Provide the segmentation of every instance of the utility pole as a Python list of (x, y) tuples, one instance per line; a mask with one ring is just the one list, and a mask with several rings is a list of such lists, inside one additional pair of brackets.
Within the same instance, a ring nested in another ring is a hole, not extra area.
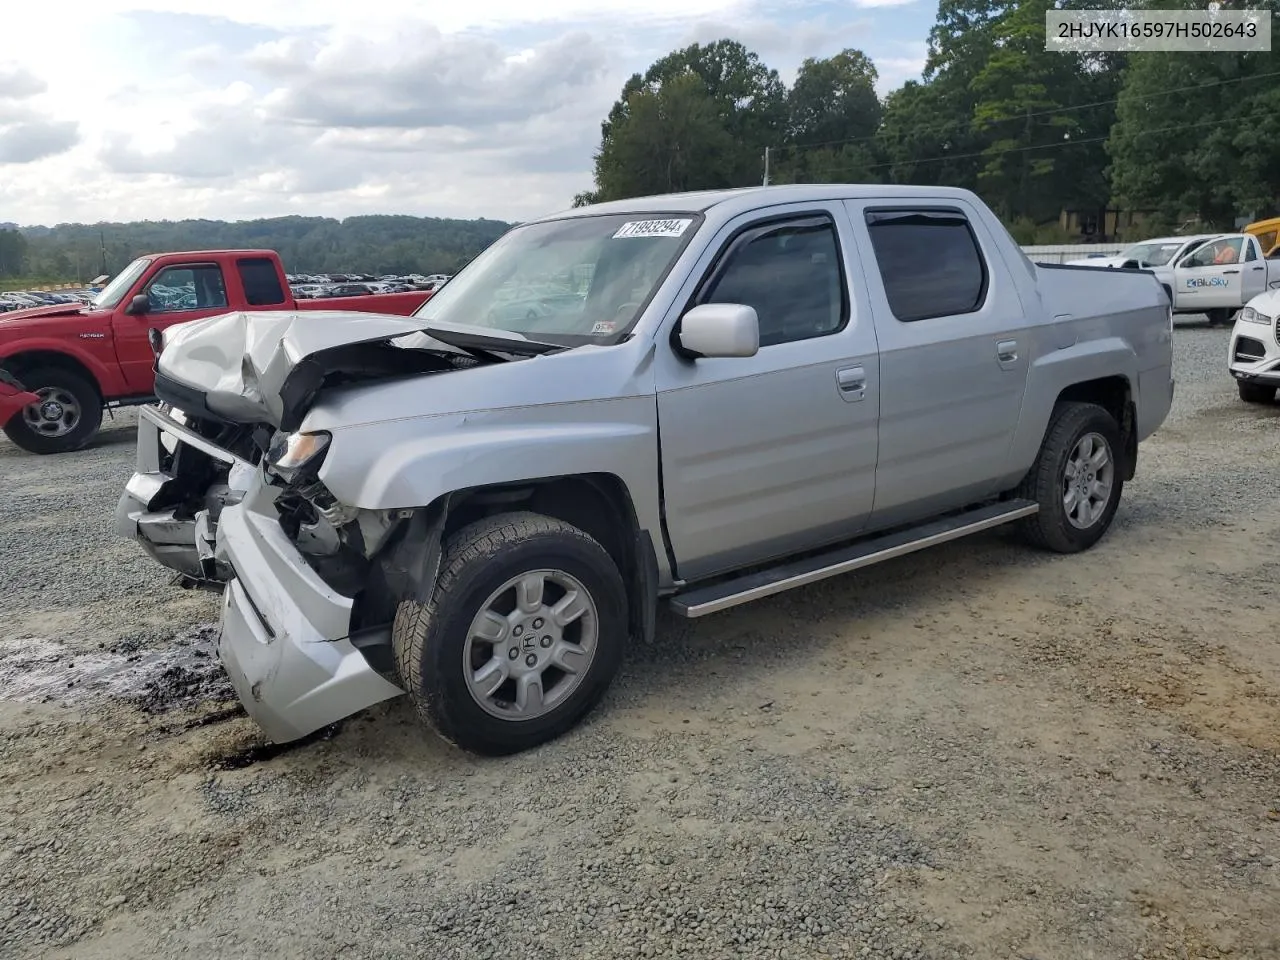
[(770, 181), (770, 148), (766, 145), (764, 156), (764, 171), (763, 186), (768, 186)]
[(103, 275), (107, 274), (107, 257), (105, 243), (105, 232), (100, 230), (101, 269)]

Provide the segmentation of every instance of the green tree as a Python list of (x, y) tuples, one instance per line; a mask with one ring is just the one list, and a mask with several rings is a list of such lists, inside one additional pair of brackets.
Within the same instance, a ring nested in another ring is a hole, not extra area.
[(941, 184), (978, 189), (978, 173), (984, 164), (975, 156), (987, 147), (991, 138), (974, 127), (973, 120), (978, 98), (971, 86), (996, 49), (995, 25), (1016, 5), (995, 0), (940, 0), (936, 22), (931, 31), (922, 82), (910, 81), (886, 98), (884, 119), (880, 131), (879, 146), (887, 165), (884, 178), (897, 183)]
[[(1052, 0), (1023, 0), (990, 25), (995, 48), (969, 84), (976, 97), (973, 114), (974, 132), (987, 140), (978, 177), (979, 187), (1005, 218), (1028, 217), (1037, 223), (1056, 216), (1062, 206), (1103, 206), (1108, 200), (1105, 177), (1106, 154), (1085, 142), (1081, 113), (1069, 108), (1099, 90), (1086, 83), (1080, 54), (1045, 51), (1045, 13), (1056, 5)], [(1086, 179), (1093, 190), (1077, 189)]]
[[(1134, 54), (1125, 76), (1108, 148), (1114, 193), (1127, 205), (1153, 210), (1159, 219), (1177, 224), (1192, 218), (1212, 227), (1229, 228), (1237, 216), (1269, 216), (1280, 210), (1280, 96), (1280, 51), (1211, 53), (1189, 52)], [(1249, 7), (1270, 10), (1274, 20), (1280, 13), (1280, 3), (1268, 0)], [(1187, 2), (1165, 1), (1161, 7), (1198, 6)]]
[(1223, 79), (1223, 56), (1199, 53), (1184, 54), (1153, 52), (1133, 55), (1119, 99), (1116, 121), (1107, 148), (1112, 160), (1112, 184), (1117, 198), (1128, 207), (1153, 210), (1161, 218), (1172, 222), (1188, 215), (1198, 216), (1207, 223), (1225, 225), (1232, 216), (1233, 205), (1229, 186), (1224, 181), (1220, 152), (1209, 145), (1217, 138), (1201, 136), (1212, 129), (1186, 131), (1187, 117), (1210, 119), (1221, 118), (1222, 92), (1216, 84)]
[(1059, 53), (1045, 50), (1045, 12), (1061, 6), (1104, 7), (1117, 5), (1114, 0), (1023, 0), (941, 0), (922, 83), (910, 82), (888, 96), (878, 142), (889, 167), (887, 178), (896, 182), (940, 183), (976, 189), (1008, 222), (1022, 217), (1038, 223), (1056, 216), (1062, 207), (1103, 207), (1109, 199), (1108, 158), (1101, 143), (1111, 124), (1124, 55), (1097, 53)]
[(877, 157), (874, 140), (883, 117), (883, 107), (875, 89), (878, 73), (872, 61), (860, 50), (847, 49), (827, 59), (808, 58), (803, 62), (787, 98), (788, 114), (788, 143), (782, 150), (774, 179), (778, 182), (857, 182), (876, 178), (872, 171)]
[(785, 135), (787, 112), (785, 89), (776, 72), (766, 67), (756, 55), (734, 40), (721, 40), (705, 45), (695, 44), (671, 53), (652, 64), (643, 76), (635, 73), (628, 81), (601, 127), (601, 145), (595, 157), (595, 188), (575, 197), (576, 205), (669, 190), (728, 187), (759, 182), (764, 147), (781, 143)]
[(700, 76), (687, 72), (654, 86), (647, 86), (628, 96), (626, 120), (614, 126), (608, 149), (601, 152), (596, 165), (597, 196), (603, 200), (731, 185), (735, 174), (736, 146)]
[(979, 164), (973, 155), (980, 145), (971, 125), (972, 100), (965, 86), (949, 82), (949, 78), (936, 78), (930, 82), (909, 81), (886, 97), (884, 118), (876, 141), (882, 160), (881, 177), (889, 182), (928, 185), (946, 185), (970, 188), (976, 187)]

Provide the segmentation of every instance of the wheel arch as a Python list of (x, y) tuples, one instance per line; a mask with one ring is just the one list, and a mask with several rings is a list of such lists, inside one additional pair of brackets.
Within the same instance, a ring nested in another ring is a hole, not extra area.
[(1120, 429), (1123, 460), (1121, 474), (1126, 483), (1135, 477), (1138, 451), (1136, 414), (1132, 383), (1123, 375), (1117, 374), (1071, 384), (1059, 392), (1054, 405), (1070, 402), (1094, 403), (1104, 408), (1112, 415)]
[(1033, 362), (1029, 371), (1024, 401), (1013, 443), (1010, 485), (1016, 484), (1035, 462), (1058, 405), (1063, 402), (1096, 402), (1112, 413), (1120, 427), (1123, 441), (1123, 477), (1128, 481), (1136, 470), (1137, 448), (1138, 357), (1133, 347), (1125, 338), (1116, 336), (1090, 340), (1044, 354)]
[(68, 353), (45, 349), (19, 351), (0, 360), (0, 366), (19, 380), (25, 388), (30, 386), (23, 381), (23, 374), (29, 371), (45, 367), (62, 369), (82, 377), (91, 384), (96, 392), (100, 403), (104, 401), (104, 389), (101, 381), (92, 368), (80, 359)]
[(364, 625), (389, 621), (401, 599), (422, 599), (437, 577), (444, 544), (450, 536), (470, 523), (501, 513), (526, 510), (559, 519), (581, 529), (599, 542), (616, 564), (627, 588), (629, 626), (634, 639), (650, 641), (655, 629), (658, 582), (656, 548), (649, 533), (642, 528), (625, 482), (611, 473), (586, 473), (463, 488), (444, 494), (430, 504), (412, 511), (401, 527), (402, 534), (391, 539), (371, 569), (369, 586), (359, 615)]

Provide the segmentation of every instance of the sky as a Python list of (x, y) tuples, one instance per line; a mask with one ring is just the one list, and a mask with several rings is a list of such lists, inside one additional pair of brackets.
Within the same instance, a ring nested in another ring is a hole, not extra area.
[(599, 144), (600, 124), (628, 78), (674, 48), (728, 37), (743, 42), (790, 84), (802, 60), (858, 47), (875, 61), (883, 93), (920, 74), (937, 4), (931, 0), (474, 0), (220, 0), (213, 4), (176, 0), (48, 0), (5, 4), (0, 60), (0, 222), (30, 224), (199, 218), (234, 220), (294, 214), (333, 216), (392, 213), (515, 221), (560, 210), (592, 185), (592, 157)]

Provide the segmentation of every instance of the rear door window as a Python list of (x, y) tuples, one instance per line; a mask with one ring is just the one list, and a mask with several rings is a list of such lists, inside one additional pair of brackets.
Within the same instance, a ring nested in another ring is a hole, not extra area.
[(981, 309), (987, 297), (988, 270), (976, 238), (965, 216), (958, 212), (935, 209), (905, 210), (867, 211), (866, 220), (876, 261), (890, 308), (900, 322), (914, 322), (932, 318), (973, 313)]

